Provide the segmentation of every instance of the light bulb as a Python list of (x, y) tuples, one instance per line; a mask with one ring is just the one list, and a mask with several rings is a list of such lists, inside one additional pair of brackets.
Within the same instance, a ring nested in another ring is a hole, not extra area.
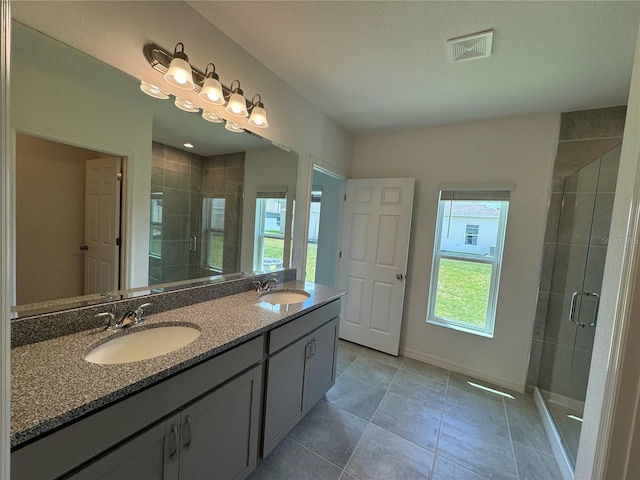
[(187, 90), (193, 90), (195, 85), (194, 86), (192, 71), (187, 55), (183, 51), (184, 47), (182, 43), (178, 43), (174, 51), (174, 56), (164, 77), (167, 82), (179, 88)]

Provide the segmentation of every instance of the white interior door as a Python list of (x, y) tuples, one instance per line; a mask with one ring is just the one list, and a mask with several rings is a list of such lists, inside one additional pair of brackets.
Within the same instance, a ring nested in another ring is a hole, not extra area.
[(120, 212), (121, 158), (115, 157), (93, 159), (86, 162), (85, 218), (85, 245), (81, 247), (85, 250), (84, 277), (85, 294), (105, 292), (116, 290), (118, 286), (120, 247)]
[(415, 180), (411, 178), (392, 179), (369, 179), (347, 180), (341, 244), (341, 255), (338, 278), (339, 287), (348, 291), (343, 304), (340, 323), (340, 338), (394, 355), (398, 355), (402, 316)]

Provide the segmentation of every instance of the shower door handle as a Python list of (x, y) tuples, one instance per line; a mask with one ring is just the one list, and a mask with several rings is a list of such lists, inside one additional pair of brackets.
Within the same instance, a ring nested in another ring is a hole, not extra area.
[(591, 296), (595, 298), (595, 304), (592, 322), (589, 326), (590, 327), (595, 327), (597, 323), (597, 318), (599, 307), (600, 300), (600, 296), (598, 293), (592, 292), (585, 292), (583, 293), (587, 296)]
[(189, 249), (191, 252), (195, 252), (197, 249), (197, 237), (195, 236), (191, 236), (190, 239), (190, 245)]
[(577, 299), (582, 293), (583, 292), (574, 291), (572, 295), (569, 316), (569, 321), (576, 326), (580, 326), (580, 325), (575, 319), (575, 314)]
[(570, 311), (569, 318), (572, 324), (579, 326), (586, 327), (586, 324), (577, 322), (575, 319), (576, 308), (577, 298), (583, 295), (589, 297), (594, 297), (596, 301), (593, 315), (592, 322), (588, 327), (594, 327), (596, 326), (600, 300), (600, 295), (594, 292), (574, 291), (572, 295)]

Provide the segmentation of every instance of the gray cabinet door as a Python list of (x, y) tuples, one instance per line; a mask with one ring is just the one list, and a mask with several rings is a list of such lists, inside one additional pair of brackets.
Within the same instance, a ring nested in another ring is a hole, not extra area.
[(260, 414), (260, 403), (262, 371), (261, 365), (243, 374), (204, 397), (182, 412), (180, 464), (180, 480), (201, 479), (244, 479), (255, 467), (257, 455)]
[(312, 349), (312, 353), (307, 360), (307, 377), (308, 375), (305, 410), (310, 410), (322, 397), (334, 383), (337, 353), (338, 321), (338, 317), (311, 334)]
[(267, 373), (266, 380), (267, 384), (265, 408), (263, 455), (264, 458), (286, 435), (305, 413), (304, 404), (306, 351), (309, 338), (305, 337), (285, 348), (267, 360)]
[(68, 477), (77, 480), (88, 479), (137, 480), (141, 479), (150, 480), (177, 480), (178, 450), (177, 430), (172, 434), (165, 434), (172, 431), (172, 427), (177, 427), (179, 420), (179, 414), (170, 419), (155, 426), (97, 460), (82, 470)]

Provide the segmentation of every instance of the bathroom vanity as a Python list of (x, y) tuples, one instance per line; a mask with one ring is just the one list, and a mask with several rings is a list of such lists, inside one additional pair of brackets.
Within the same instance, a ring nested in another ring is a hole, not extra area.
[[(13, 391), (12, 434), (12, 478), (181, 478), (245, 478), (314, 405), (334, 383), (335, 376), (339, 315), (342, 290), (294, 281), (285, 283), (280, 288), (308, 291), (311, 295), (304, 302), (278, 305), (262, 302), (255, 291), (243, 292), (150, 315), (140, 325), (114, 333), (97, 328), (18, 347), (12, 350)], [(198, 338), (180, 349), (146, 360), (112, 365), (90, 363), (83, 358), (93, 348), (113, 336), (166, 325), (184, 325), (201, 330)]]

